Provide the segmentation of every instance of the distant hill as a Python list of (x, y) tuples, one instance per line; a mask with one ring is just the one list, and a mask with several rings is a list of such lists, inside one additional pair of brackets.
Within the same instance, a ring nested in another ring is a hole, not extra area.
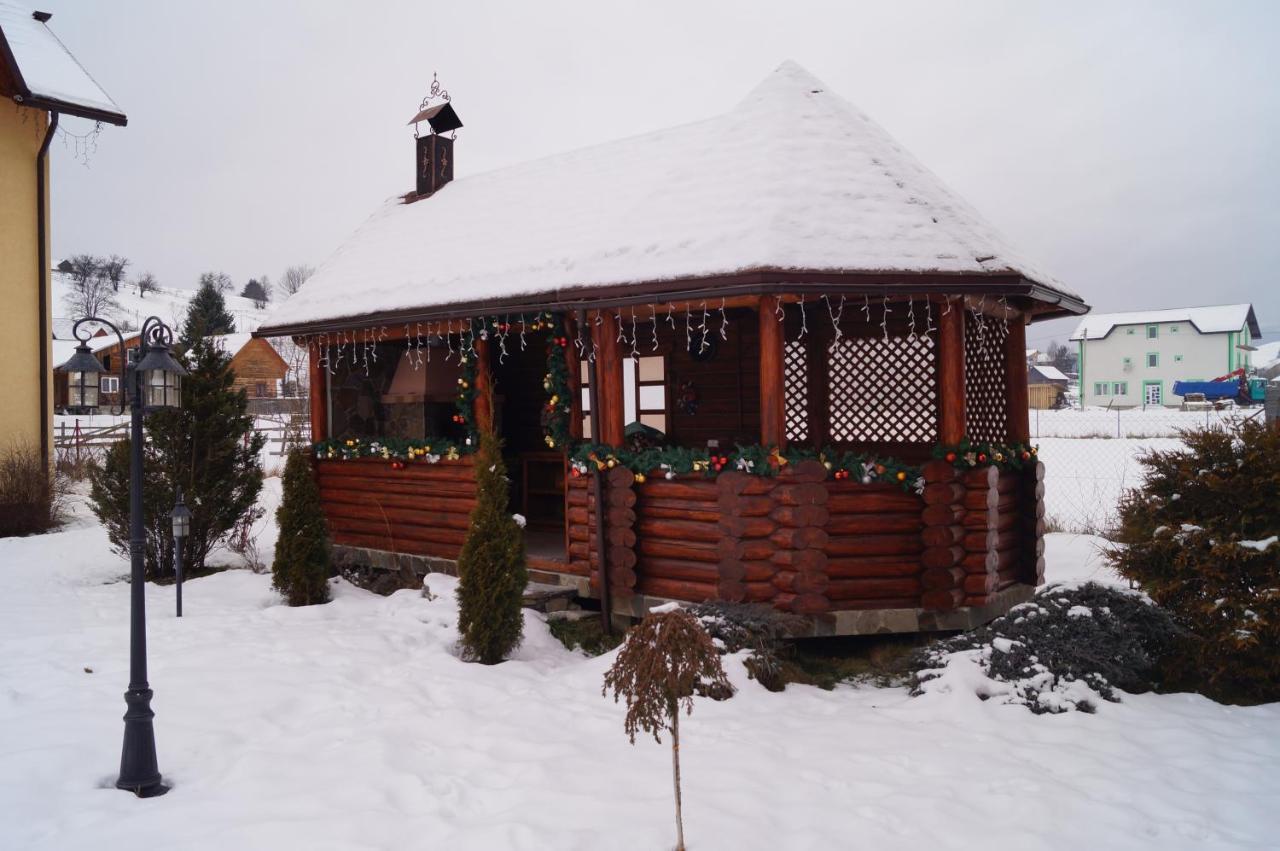
[[(119, 291), (114, 294), (119, 306), (106, 317), (117, 324), (128, 323), (131, 328), (138, 329), (146, 318), (154, 314), (177, 331), (185, 319), (190, 299), (195, 295), (195, 289), (160, 287), (141, 297), (131, 283), (123, 283)], [(66, 305), (65, 296), (73, 287), (70, 277), (54, 269), (51, 277), (53, 330), (54, 339), (71, 339), (71, 325), (80, 317), (71, 316)], [(258, 310), (252, 301), (229, 293), (225, 297), (226, 307), (236, 320), (236, 332), (244, 333), (256, 330), (262, 323), (273, 305), (269, 302), (266, 309)]]

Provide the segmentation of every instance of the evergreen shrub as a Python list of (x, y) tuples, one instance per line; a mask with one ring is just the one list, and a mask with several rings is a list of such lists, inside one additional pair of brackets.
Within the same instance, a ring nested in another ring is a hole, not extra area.
[[(262, 515), (256, 503), (264, 480), (258, 456), (267, 438), (255, 431), (244, 390), (235, 388), (229, 357), (206, 338), (198, 338), (187, 356), (188, 375), (183, 379), (182, 408), (159, 410), (147, 416), (143, 490), (146, 576), (150, 580), (172, 571), (173, 544), (170, 514), (180, 487), (192, 514), (190, 532), (184, 546), (184, 565), (194, 571), (203, 568), (208, 555), (231, 530)], [(92, 510), (106, 529), (114, 550), (128, 556), (129, 530), (130, 442), (127, 438), (111, 446), (102, 462), (94, 464), (90, 472)]]
[(528, 582), (525, 547), (522, 531), (509, 509), (509, 486), (499, 440), (490, 428), (480, 431), (478, 451), (473, 457), (476, 480), (476, 503), (458, 561), (459, 582), (456, 593), (459, 604), (458, 626), (462, 659), (495, 665), (506, 659), (521, 643), (523, 635), (522, 599)]
[(273, 586), (284, 595), (290, 607), (326, 603), (330, 598), (328, 579), (331, 573), (330, 552), (327, 529), (319, 492), (308, 457), (296, 447), (289, 454), (284, 472), (282, 501), (276, 512), (279, 537), (272, 566)]
[(947, 668), (964, 660), (976, 663), (989, 680), (978, 685), (979, 696), (1027, 706), (1034, 713), (1056, 713), (1074, 709), (1091, 713), (1097, 709), (1097, 699), (1119, 702), (1118, 690), (1136, 693), (1150, 691), (1160, 683), (1161, 665), (1181, 635), (1171, 616), (1138, 592), (1088, 582), (1078, 586), (1052, 585), (982, 628), (919, 649), (911, 659), (913, 693), (926, 692), (928, 682), (946, 676)]
[(1205, 428), (1183, 433), (1184, 450), (1151, 452), (1141, 459), (1146, 475), (1143, 485), (1126, 493), (1121, 502), (1118, 542), (1107, 555), (1115, 568), (1168, 610), (1188, 635), (1170, 668), (1171, 685), (1198, 690), (1218, 700), (1247, 703), (1280, 700), (1280, 431), (1248, 420), (1231, 429)]

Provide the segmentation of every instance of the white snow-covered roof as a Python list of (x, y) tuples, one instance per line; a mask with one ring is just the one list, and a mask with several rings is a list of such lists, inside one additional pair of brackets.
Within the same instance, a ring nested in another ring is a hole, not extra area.
[[(59, 369), (74, 353), (79, 343), (74, 339), (53, 339), (51, 343), (51, 359), (54, 369)], [(87, 344), (91, 352), (95, 354), (110, 348), (119, 343), (119, 339), (113, 332), (89, 338)], [(123, 333), (126, 348), (139, 337), (139, 332), (133, 331)]]
[(234, 356), (252, 339), (252, 333), (234, 333), (219, 335), (213, 335), (211, 338), (221, 351)]
[(1054, 366), (1046, 364), (1035, 364), (1032, 368), (1047, 380), (1054, 381), (1068, 381), (1069, 377)]
[[(788, 61), (771, 74), (731, 111), (710, 119), (455, 180), (430, 197), (408, 204), (392, 198), (323, 264), (303, 289), (276, 308), (262, 332), (348, 318), (581, 289), (758, 271), (1003, 273), (1019, 275), (1078, 300), (1074, 294), (1019, 255), (988, 223), (867, 116), (796, 64)], [(465, 156), (462, 139), (454, 150)]]
[(1201, 333), (1240, 332), (1247, 324), (1254, 336), (1260, 336), (1260, 329), (1251, 304), (1236, 304), (1104, 314), (1093, 314), (1082, 318), (1069, 339), (1073, 340), (1106, 338), (1116, 326), (1153, 324), (1188, 321)]
[(45, 108), (118, 124), (125, 124), (127, 119), (124, 113), (55, 35), (45, 22), (37, 19), (29, 7), (4, 0), (0, 0), (0, 60), (8, 65), (19, 91), (15, 93), (24, 101)]

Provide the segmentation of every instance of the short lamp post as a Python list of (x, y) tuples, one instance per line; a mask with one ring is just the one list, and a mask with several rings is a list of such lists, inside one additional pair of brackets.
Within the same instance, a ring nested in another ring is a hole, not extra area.
[(126, 709), (120, 773), (116, 783), (117, 788), (131, 791), (140, 797), (152, 797), (167, 793), (158, 767), (150, 702), (152, 697), (147, 675), (145, 604), (145, 538), (143, 500), (144, 415), (157, 410), (181, 407), (181, 379), (187, 372), (171, 355), (172, 331), (157, 317), (149, 317), (143, 324), (139, 337), (137, 362), (129, 365), (122, 333), (115, 325), (96, 316), (77, 320), (72, 331), (80, 345), (68, 369), (97, 374), (105, 371), (90, 354), (93, 365), (80, 358), (81, 351), (88, 353), (87, 337), (80, 337), (79, 328), (86, 323), (104, 326), (115, 332), (120, 344), (120, 384), (122, 396), (129, 404), (131, 415), (130, 448), (130, 546), (131, 568), (130, 649), (130, 681), (125, 695)]
[(176, 617), (182, 618), (183, 549), (184, 543), (190, 533), (191, 511), (186, 507), (180, 487), (177, 492), (177, 501), (171, 513), (172, 527), (174, 543), (176, 601)]

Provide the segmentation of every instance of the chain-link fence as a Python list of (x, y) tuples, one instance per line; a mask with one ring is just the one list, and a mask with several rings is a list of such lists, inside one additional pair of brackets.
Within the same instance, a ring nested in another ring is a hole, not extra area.
[(1189, 428), (1217, 427), (1233, 429), (1244, 419), (1261, 415), (1261, 409), (1230, 409), (1222, 411), (1186, 411), (1152, 408), (1119, 410), (1031, 410), (1030, 419), (1031, 432), (1045, 466), (1046, 515), (1051, 530), (1103, 534), (1116, 525), (1118, 500), (1125, 490), (1141, 485), (1143, 470), (1139, 460), (1146, 452), (1176, 450), (1184, 445), (1179, 434)]

